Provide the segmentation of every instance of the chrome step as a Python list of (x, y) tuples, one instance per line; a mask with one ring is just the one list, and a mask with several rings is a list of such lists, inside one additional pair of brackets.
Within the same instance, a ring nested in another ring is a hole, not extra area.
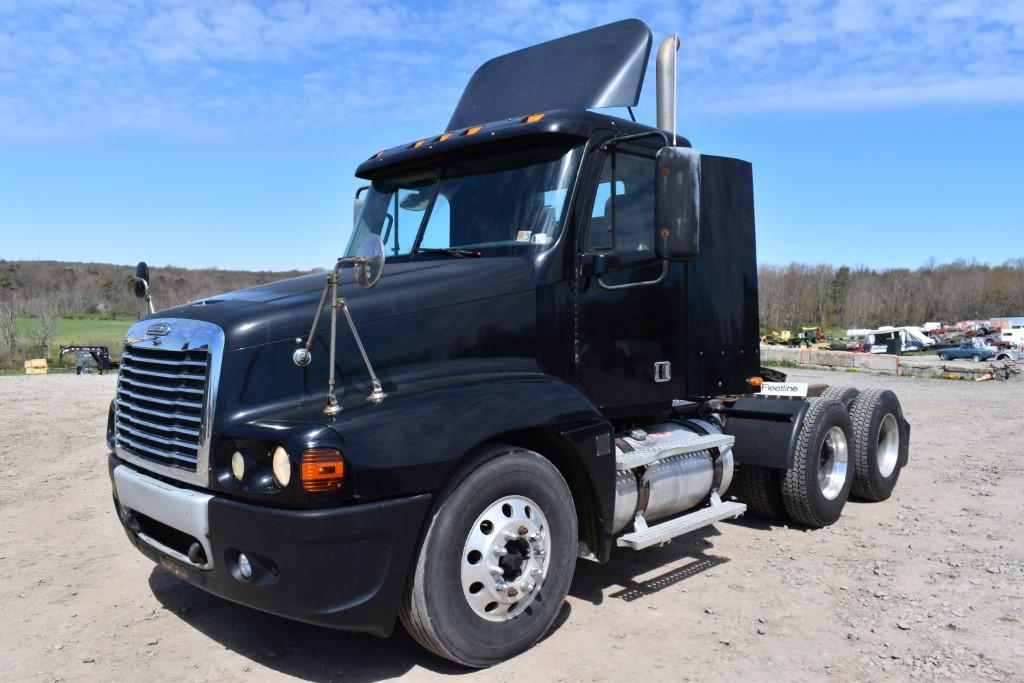
[(649, 527), (644, 523), (643, 518), (638, 516), (637, 523), (638, 530), (620, 536), (617, 540), (617, 546), (640, 550), (664, 543), (674, 538), (722, 520), (741, 516), (746, 510), (746, 504), (730, 501), (717, 503), (679, 517)]
[(631, 469), (673, 456), (697, 452), (717, 448), (724, 452), (733, 446), (735, 439), (733, 435), (721, 434), (700, 435), (687, 431), (681, 431), (668, 438), (649, 438), (644, 441), (628, 441), (634, 450), (626, 451), (616, 448), (616, 469), (621, 471)]

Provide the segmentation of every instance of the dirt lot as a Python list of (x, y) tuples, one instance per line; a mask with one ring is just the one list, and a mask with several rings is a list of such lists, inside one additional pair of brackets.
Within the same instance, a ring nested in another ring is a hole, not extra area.
[(882, 504), (851, 503), (837, 526), (818, 531), (769, 526), (753, 517), (699, 532), (660, 549), (639, 553), (620, 552), (606, 568), (581, 560), (569, 598), (553, 634), (531, 652), (487, 672), (467, 672), (424, 653), (400, 629), (388, 640), (341, 634), (268, 616), (209, 596), (157, 568), (133, 549), (124, 537), (111, 507), (102, 433), (115, 378), (108, 376), (0, 377), (0, 680), (237, 680), (246, 679), (375, 680), (403, 676), (418, 680), (450, 675), (503, 680), (649, 680), (796, 679), (877, 680), (919, 678), (1020, 680), (1024, 673), (1024, 527), (1020, 503), (1024, 489), (1024, 381), (976, 383), (792, 371), (794, 379), (895, 387), (913, 426), (911, 460), (892, 499)]

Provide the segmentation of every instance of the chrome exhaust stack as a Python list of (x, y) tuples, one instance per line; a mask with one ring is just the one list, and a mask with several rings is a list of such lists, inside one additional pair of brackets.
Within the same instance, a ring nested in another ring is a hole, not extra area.
[(676, 145), (676, 106), (677, 54), (680, 44), (680, 40), (677, 34), (673, 34), (662, 41), (657, 52), (656, 63), (656, 103), (657, 127), (662, 130), (671, 131), (672, 137), (672, 146)]

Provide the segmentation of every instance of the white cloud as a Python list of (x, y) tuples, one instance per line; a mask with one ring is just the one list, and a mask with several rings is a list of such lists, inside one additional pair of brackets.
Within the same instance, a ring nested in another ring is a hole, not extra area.
[(447, 0), (437, 7), (386, 0), (312, 0), (269, 3), (252, 0), (36, 0), (30, 4), (0, 1), (0, 139), (78, 137), (127, 130), (178, 136), (230, 135), (232, 131), (323, 130), (354, 122), (371, 123), (383, 117), (444, 123), (473, 67), (495, 54), (627, 16), (646, 18), (659, 36), (675, 29), (682, 37), (680, 80), (681, 95), (706, 111), (729, 112), (806, 108), (892, 107), (929, 103), (1024, 102), (1024, 3), (992, 3), (963, 0), (712, 0), (682, 4), (674, 0), (522, 1), (485, 5), (471, 0)]

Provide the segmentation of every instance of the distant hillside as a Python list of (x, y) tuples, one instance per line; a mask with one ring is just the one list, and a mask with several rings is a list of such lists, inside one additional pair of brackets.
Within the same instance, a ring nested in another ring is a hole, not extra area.
[[(140, 308), (131, 286), (135, 266), (95, 263), (44, 261), (0, 261), (0, 302), (11, 308), (17, 314), (67, 316), (94, 315), (136, 315)], [(220, 293), (306, 274), (313, 271), (236, 271), (213, 269), (192, 269), (173, 267), (153, 267), (151, 271), (151, 290), (158, 308), (164, 308)]]

